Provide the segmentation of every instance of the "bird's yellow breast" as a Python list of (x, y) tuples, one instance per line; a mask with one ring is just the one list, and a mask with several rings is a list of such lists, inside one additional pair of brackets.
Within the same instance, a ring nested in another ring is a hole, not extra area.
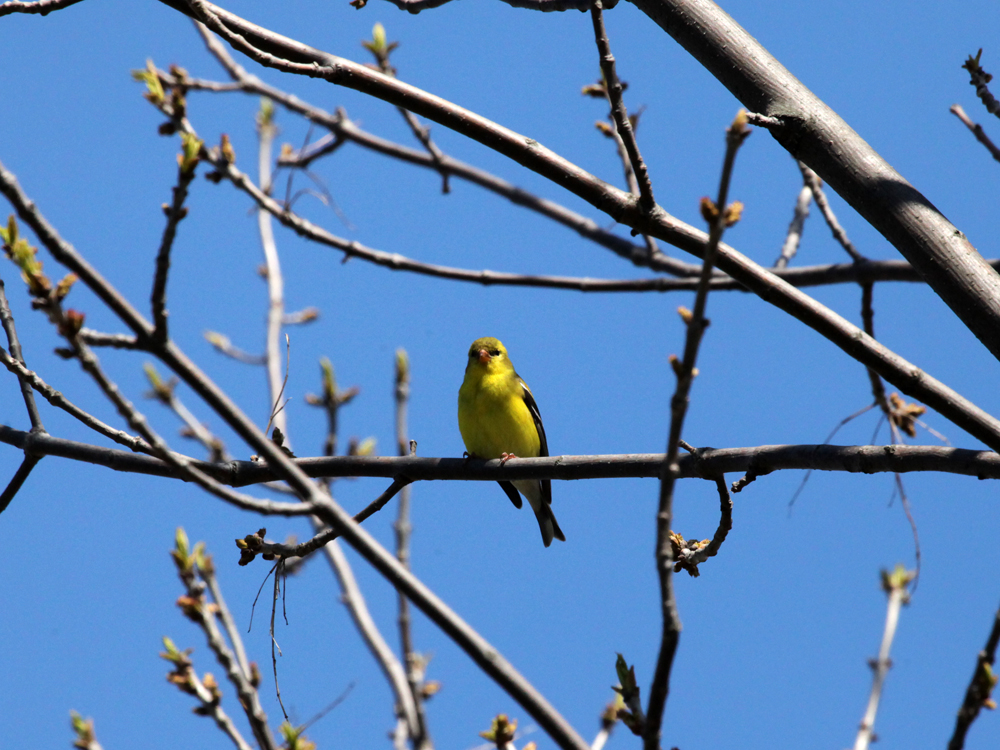
[(540, 451), (540, 439), (531, 414), (523, 398), (523, 387), (519, 379), (513, 371), (491, 373), (473, 365), (468, 371), (459, 392), (459, 427), (468, 452), (479, 457), (489, 459), (498, 458), (506, 452), (521, 457), (537, 457)]

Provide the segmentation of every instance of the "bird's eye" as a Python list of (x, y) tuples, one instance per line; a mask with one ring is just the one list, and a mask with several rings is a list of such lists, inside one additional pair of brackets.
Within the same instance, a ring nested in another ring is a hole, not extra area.
[(500, 350), (496, 349), (494, 349), (490, 351), (491, 356), (495, 357), (500, 355)]

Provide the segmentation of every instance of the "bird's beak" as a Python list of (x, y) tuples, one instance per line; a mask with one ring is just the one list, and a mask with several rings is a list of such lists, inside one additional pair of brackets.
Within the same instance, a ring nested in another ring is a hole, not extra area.
[(478, 359), (481, 364), (487, 364), (491, 359), (490, 355), (488, 351), (484, 349), (480, 349), (478, 353)]

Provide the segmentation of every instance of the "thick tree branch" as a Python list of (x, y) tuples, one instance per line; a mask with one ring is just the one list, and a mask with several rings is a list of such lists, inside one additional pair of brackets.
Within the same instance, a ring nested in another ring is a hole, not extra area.
[(632, 0), (634, 4), (667, 32), (743, 103), (749, 110), (779, 119), (781, 126), (769, 128), (773, 137), (796, 158), (808, 165), (905, 256), (942, 299), (995, 357), (1000, 358), (1000, 275), (990, 268), (962, 232), (955, 228), (939, 211), (871, 148), (857, 133), (785, 68), (745, 30), (711, 0)]
[(82, 1), (80, 0), (43, 0), (27, 1), (12, 0), (0, 4), (0, 17), (13, 13), (36, 14), (44, 16), (51, 12), (65, 8)]
[[(190, 0), (207, 14), (203, 19), (210, 28), (227, 36), (227, 41), (263, 65), (330, 81), (378, 97), (445, 125), (488, 146), (570, 190), (623, 223), (700, 256), (708, 242), (705, 234), (679, 221), (659, 208), (650, 213), (640, 210), (637, 197), (614, 188), (535, 142), (476, 114), (381, 73), (264, 30), (203, 0)], [(994, 449), (1000, 449), (1000, 422), (869, 337), (851, 323), (721, 242), (718, 248), (717, 266), (755, 293), (814, 329), (860, 362), (870, 367), (905, 393), (931, 407)], [(259, 40), (268, 49), (282, 50), (283, 59), (247, 43), (247, 36)], [(997, 280), (996, 306), (1000, 307), (1000, 276), (990, 271)], [(290, 63), (290, 59), (310, 60), (306, 63)], [(997, 344), (1000, 352), (1000, 326)]]

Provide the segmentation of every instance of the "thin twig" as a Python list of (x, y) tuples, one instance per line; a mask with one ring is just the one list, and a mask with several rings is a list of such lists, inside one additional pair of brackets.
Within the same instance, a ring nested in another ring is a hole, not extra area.
[(992, 75), (987, 73), (980, 65), (982, 48), (975, 57), (970, 56), (963, 65), (970, 75), (970, 84), (976, 88), (976, 94), (981, 100), (988, 112), (1000, 118), (1000, 103), (989, 90), (987, 85), (992, 79)]
[[(449, 172), (442, 166), (444, 155), (430, 137), (430, 128), (422, 124), (413, 113), (402, 107), (396, 107), (406, 122), (414, 135), (423, 146), (435, 163), (442, 178), (442, 194), (450, 194)], [(375, 57), (380, 70), (387, 76), (395, 77), (397, 71), (390, 62), (390, 53), (399, 45), (395, 42), (386, 43), (384, 27), (380, 24), (376, 24), (372, 42), (364, 45)]]
[(138, 341), (136, 337), (125, 334), (108, 334), (85, 328), (82, 328), (78, 335), (81, 339), (93, 347), (107, 347), (119, 349), (140, 350), (147, 348), (145, 344)]
[(267, 363), (267, 355), (261, 355), (251, 354), (233, 345), (229, 337), (215, 331), (207, 331), (203, 334), (206, 339), (216, 350), (225, 355), (246, 364), (257, 365), (262, 365)]
[(645, 750), (659, 750), (663, 715), (668, 694), (671, 669), (681, 630), (681, 623), (676, 607), (673, 584), (674, 556), (671, 541), (672, 507), (674, 489), (679, 471), (677, 464), (679, 446), (701, 338), (708, 323), (705, 316), (712, 267), (717, 249), (728, 222), (736, 217), (727, 204), (730, 180), (737, 151), (749, 133), (742, 109), (726, 132), (726, 149), (714, 212), (709, 208), (711, 201), (703, 198), (703, 208), (710, 225), (709, 243), (704, 254), (702, 272), (693, 310), (684, 317), (687, 327), (683, 360), (673, 359), (678, 384), (671, 400), (670, 423), (666, 457), (662, 468), (657, 519), (656, 557), (662, 620), (662, 632), (658, 658), (648, 698), (643, 738)]
[[(26, 367), (16, 329), (15, 322), (6, 297), (4, 281), (0, 277), (0, 323), (5, 331), (9, 347), (11, 359), (25, 369)], [(16, 372), (22, 395), (31, 425), (31, 429), (36, 432), (44, 432), (44, 428), (38, 408), (35, 401), (31, 383), (27, 377)]]
[(32, 471), (42, 458), (41, 456), (26, 454), (24, 458), (13, 476), (5, 488), (0, 494), (0, 515), (4, 512)]
[[(270, 403), (276, 405), (280, 402), (283, 386), (280, 348), (284, 311), (284, 287), (279, 255), (274, 237), (271, 214), (263, 210), (258, 210), (257, 215), (260, 238), (265, 260), (268, 295), (268, 308), (265, 346)], [(258, 182), (262, 192), (269, 193), (271, 184), (271, 148), (277, 129), (273, 122), (274, 113), (273, 106), (268, 100), (263, 100), (257, 118), (257, 129), (259, 142), (258, 155)], [(273, 418), (273, 424), (282, 434), (288, 435), (286, 412), (280, 410)]]
[(909, 601), (907, 587), (912, 580), (913, 574), (898, 565), (894, 572), (882, 571), (883, 588), (888, 595), (887, 613), (883, 636), (877, 659), (870, 663), (873, 673), (873, 683), (866, 710), (857, 735), (854, 750), (867, 750), (874, 737), (874, 725), (884, 681), (891, 666), (889, 655), (898, 622), (901, 607)]
[(775, 264), (775, 269), (784, 269), (796, 254), (801, 241), (805, 221), (809, 214), (809, 207), (813, 197), (812, 190), (803, 174), (803, 185), (797, 198), (792, 220), (791, 220), (781, 252)]
[(958, 712), (955, 728), (948, 745), (948, 750), (962, 750), (967, 732), (983, 707), (996, 708), (991, 694), (997, 683), (997, 678), (992, 668), (995, 662), (996, 651), (1000, 640), (1000, 608), (994, 616), (992, 627), (983, 650), (977, 656), (976, 666), (965, 695), (964, 701)]
[[(215, 595), (220, 589), (214, 578), (214, 565), (210, 556), (202, 550), (191, 553), (184, 530), (179, 528), (177, 546), (172, 554), (179, 577), (186, 589), (187, 597), (181, 604), (185, 614), (202, 629), (211, 650), (237, 692), (239, 700), (260, 750), (279, 750), (269, 729), (266, 714), (261, 704), (243, 648), (241, 639), (230, 616), (224, 617), (218, 614), (218, 607), (225, 607), (223, 600)], [(226, 726), (215, 716), (216, 722), (236, 743), (238, 748), (246, 747), (246, 743), (236, 742), (239, 735), (229, 722)], [(216, 622), (217, 615), (223, 621), (233, 649), (228, 646)], [(209, 694), (208, 701), (200, 694), (203, 704), (217, 705), (218, 701)], [(209, 603), (205, 595), (206, 586), (212, 593), (214, 601)], [(190, 675), (197, 679), (192, 669)]]
[(972, 121), (968, 116), (960, 105), (955, 104), (950, 107), (950, 111), (972, 132), (978, 141), (985, 146), (995, 160), (1000, 161), (1000, 150), (985, 133), (981, 125)]
[[(415, 720), (409, 727), (413, 750), (427, 750), (432, 747), (428, 731), (422, 691), (426, 662), (423, 656), (415, 652), (412, 641), (411, 622), (408, 598), (398, 590), (398, 623), (402, 661), (405, 666), (407, 682), (414, 706)], [(398, 456), (415, 455), (416, 443), (408, 439), (407, 428), (407, 408), (410, 392), (410, 364), (407, 352), (400, 347), (395, 354), (395, 431), (397, 452)], [(410, 570), (410, 538), (413, 530), (410, 521), (410, 484), (400, 491), (397, 519), (394, 525), (396, 540), (396, 557), (406, 569)]]
[(213, 463), (224, 461), (229, 458), (222, 440), (211, 432), (178, 397), (176, 392), (177, 380), (173, 379), (166, 381), (161, 378), (152, 364), (148, 362), (143, 369), (151, 386), (151, 391), (146, 393), (146, 397), (158, 401), (169, 409), (184, 423), (185, 427), (180, 433), (185, 437), (192, 438), (201, 444), (209, 451), (210, 459)]
[(165, 341), (168, 336), (166, 301), (166, 290), (170, 264), (170, 256), (179, 223), (185, 218), (188, 212), (184, 205), (190, 184), (195, 179), (197, 162), (181, 158), (179, 162), (177, 183), (172, 190), (172, 203), (162, 205), (167, 219), (156, 259), (155, 272), (151, 296), (152, 315), (154, 324), (153, 338), (155, 342)]
[(733, 503), (723, 476), (719, 476), (714, 479), (720, 499), (720, 520), (713, 538), (706, 544), (693, 540), (689, 540), (683, 545), (679, 545), (675, 551), (676, 561), (674, 565), (674, 573), (685, 570), (694, 577), (700, 576), (698, 565), (717, 555), (729, 532), (732, 528), (732, 517)]
[(280, 558), (274, 566), (273, 593), (270, 626), (270, 634), (273, 675), (275, 682), (275, 694), (285, 719), (289, 720), (288, 715), (282, 700), (278, 678), (277, 661), (277, 655), (280, 655), (280, 648), (277, 643), (275, 633), (275, 622), (277, 605), (281, 591), (280, 583), (284, 567), (284, 561)]
[(819, 208), (827, 224), (834, 236), (855, 263), (864, 262), (868, 260), (859, 253), (838, 221), (822, 188), (821, 180), (815, 172), (802, 162), (798, 161), (798, 165), (802, 173), (806, 185), (808, 185)]
[(593, 0), (591, 7), (592, 22), (607, 94), (617, 131), (624, 144), (640, 191), (639, 204), (644, 212), (651, 212), (656, 205), (647, 168), (641, 156), (630, 119), (622, 99), (623, 87), (616, 73), (615, 59), (612, 53), (603, 18), (602, 0)]

